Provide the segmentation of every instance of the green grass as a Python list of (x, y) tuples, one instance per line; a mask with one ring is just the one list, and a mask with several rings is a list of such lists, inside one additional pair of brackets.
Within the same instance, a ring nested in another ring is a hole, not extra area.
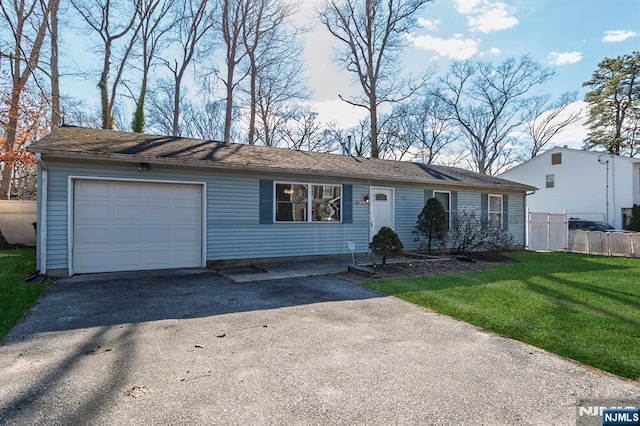
[(499, 265), (496, 269), (489, 271), (371, 282), (363, 285), (380, 292), (385, 293), (481, 327), (627, 378), (640, 378), (640, 259), (594, 256), (558, 252), (550, 253), (519, 252), (507, 254), (520, 263)]
[(47, 286), (47, 283), (40, 284), (24, 283), (23, 280), (28, 273), (34, 268), (34, 248), (24, 248), (20, 249), (0, 250), (0, 340), (2, 340), (11, 329), (22, 317), (26, 311), (33, 303)]

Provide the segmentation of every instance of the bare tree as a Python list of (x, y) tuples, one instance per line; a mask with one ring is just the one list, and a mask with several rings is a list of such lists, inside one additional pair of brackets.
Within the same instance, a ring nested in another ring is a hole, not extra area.
[(58, 25), (58, 13), (60, 0), (51, 0), (50, 21), (50, 26), (49, 30), (50, 34), (50, 73), (51, 95), (51, 128), (59, 127), (61, 123), (61, 104), (60, 95), (59, 72), (59, 48)]
[(256, 137), (256, 124), (258, 113), (262, 121), (262, 133), (266, 145), (272, 145), (270, 135), (272, 130), (268, 124), (276, 102), (282, 102), (283, 98), (292, 98), (299, 94), (294, 92), (301, 81), (301, 48), (296, 41), (298, 33), (291, 24), (290, 19), (297, 10), (296, 4), (279, 0), (245, 0), (246, 18), (242, 27), (242, 39), (247, 58), (247, 76), (246, 91), (249, 97), (248, 103), (249, 113), (247, 142), (254, 145)]
[[(1, 16), (0, 21), (10, 35), (9, 41), (0, 45), (0, 61), (8, 61), (11, 79), (11, 86), (7, 101), (8, 109), (5, 130), (5, 139), (1, 149), (5, 155), (10, 155), (16, 147), (20, 116), (21, 96), (34, 72), (39, 65), (41, 49), (44, 43), (48, 28), (50, 15), (53, 4), (52, 0), (35, 0), (31, 1), (15, 0), (11, 1), (7, 0), (0, 3)], [(0, 186), (0, 199), (9, 199), (11, 192), (11, 185), (13, 177), (13, 161), (4, 161)]]
[(246, 74), (242, 76), (236, 76), (237, 68), (246, 55), (242, 40), (242, 33), (247, 17), (247, 9), (244, 0), (217, 0), (217, 7), (220, 14), (221, 20), (219, 29), (224, 43), (225, 66), (224, 75), (221, 79), (225, 88), (225, 110), (224, 133), (223, 140), (228, 143), (231, 139), (231, 133), (235, 107), (234, 102), (234, 98), (238, 84), (242, 81)]
[(411, 155), (420, 162), (431, 164), (460, 136), (455, 124), (449, 116), (445, 104), (437, 97), (428, 94), (421, 98), (407, 102), (403, 102), (396, 105), (390, 114), (384, 116), (381, 131), (382, 140), (381, 147), (381, 152), (385, 152), (384, 157), (389, 158), (401, 159), (407, 154)]
[(136, 107), (132, 124), (132, 131), (140, 133), (144, 133), (145, 129), (145, 117), (144, 113), (149, 77), (150, 68), (156, 59), (157, 52), (161, 47), (165, 37), (175, 24), (177, 19), (169, 13), (173, 6), (176, 0), (142, 0), (140, 6), (137, 10), (138, 19), (140, 23), (139, 39), (141, 51), (141, 67), (142, 75), (138, 98), (135, 99)]
[[(96, 32), (102, 43), (102, 68), (98, 83), (98, 87), (100, 91), (102, 122), (102, 128), (111, 130), (114, 126), (114, 118), (113, 114), (117, 91), (122, 79), (125, 66), (131, 53), (141, 26), (141, 21), (137, 19), (139, 10), (141, 6), (141, 0), (126, 1), (108, 0), (70, 0), (71, 4), (88, 26), (88, 32)], [(115, 50), (121, 38), (123, 42), (119, 56)], [(112, 76), (112, 67), (115, 63), (115, 72)]]
[(292, 107), (290, 113), (286, 114), (286, 118), (279, 130), (283, 142), (289, 149), (319, 152), (334, 152), (337, 148), (335, 141), (331, 138), (326, 137), (328, 131), (317, 119), (319, 114), (308, 106), (297, 104)]
[(361, 86), (362, 92), (361, 96), (340, 99), (352, 105), (365, 108), (369, 113), (371, 157), (379, 157), (378, 136), (378, 109), (381, 104), (398, 102), (406, 98), (416, 90), (407, 86), (407, 82), (398, 77), (399, 69), (397, 59), (398, 52), (406, 45), (405, 34), (414, 27), (416, 15), (429, 0), (331, 0), (318, 12), (320, 21), (343, 46), (337, 53), (337, 62), (344, 65), (348, 71), (352, 73)]
[(577, 101), (578, 91), (572, 92), (564, 92), (555, 102), (551, 102), (551, 94), (544, 94), (531, 98), (531, 101), (526, 105), (529, 110), (529, 115), (533, 118), (526, 123), (528, 134), (531, 140), (531, 144), (529, 154), (529, 158), (534, 158), (543, 150), (553, 137), (560, 133), (569, 126), (579, 121), (582, 116), (582, 110), (570, 110), (571, 104)]
[(277, 145), (278, 139), (282, 137), (282, 128), (286, 122), (295, 117), (298, 113), (297, 102), (309, 98), (309, 92), (303, 80), (303, 65), (299, 58), (302, 56), (302, 52), (294, 41), (284, 37), (281, 44), (271, 43), (269, 52), (264, 52), (265, 60), (257, 73), (255, 108), (251, 102), (252, 110), (257, 116), (255, 131), (257, 139), (267, 146)]
[(165, 131), (174, 136), (182, 136), (182, 130), (180, 125), (181, 109), (183, 96), (182, 89), (185, 73), (198, 54), (208, 52), (214, 44), (213, 42), (203, 42), (216, 23), (214, 19), (214, 11), (209, 0), (189, 0), (182, 2), (177, 2), (174, 13), (177, 19), (174, 36), (173, 44), (176, 48), (170, 50), (179, 52), (178, 58), (171, 60), (167, 59), (168, 52), (163, 59), (173, 78), (172, 105), (160, 112), (166, 114), (169, 110), (171, 113), (171, 126)]
[(509, 161), (510, 149), (515, 142), (514, 130), (526, 122), (531, 118), (531, 108), (526, 108), (533, 100), (527, 95), (536, 87), (547, 81), (555, 73), (535, 62), (529, 55), (518, 58), (510, 58), (497, 65), (486, 62), (457, 61), (452, 64), (448, 75), (442, 79), (442, 89), (433, 93), (447, 105), (452, 118), (456, 121), (464, 138), (462, 142), (470, 154), (473, 168), (479, 173), (489, 175), (496, 174)]

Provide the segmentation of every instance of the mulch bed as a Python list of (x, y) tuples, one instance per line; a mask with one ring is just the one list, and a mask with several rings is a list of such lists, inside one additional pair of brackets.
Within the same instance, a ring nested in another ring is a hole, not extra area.
[(432, 257), (428, 259), (424, 258), (406, 259), (398, 263), (388, 263), (385, 265), (379, 264), (369, 265), (368, 268), (376, 272), (374, 275), (370, 275), (352, 271), (341, 273), (336, 275), (337, 277), (353, 283), (358, 283), (367, 281), (398, 278), (405, 277), (428, 276), (466, 272), (489, 270), (500, 264), (517, 262), (500, 253), (486, 252), (474, 253), (462, 256), (443, 256), (439, 258)]

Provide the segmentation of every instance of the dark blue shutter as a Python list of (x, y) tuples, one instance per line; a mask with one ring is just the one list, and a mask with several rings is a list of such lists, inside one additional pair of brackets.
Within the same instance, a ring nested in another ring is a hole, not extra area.
[(259, 199), (260, 197), (259, 214), (259, 224), (270, 224), (274, 222), (273, 218), (274, 206), (274, 202), (273, 198), (274, 194), (273, 180), (260, 180)]
[(488, 219), (488, 194), (486, 193), (482, 193), (481, 196), (481, 220), (483, 221), (487, 221)]
[(503, 211), (503, 228), (504, 230), (508, 230), (509, 215), (508, 214), (509, 209), (508, 204), (508, 195), (503, 195), (503, 203), (502, 207)]
[(426, 205), (427, 200), (431, 198), (433, 198), (433, 190), (431, 189), (425, 189), (424, 192), (424, 204)]
[(353, 224), (353, 192), (352, 185), (345, 184), (342, 188), (343, 193), (342, 194), (342, 222), (348, 224)]

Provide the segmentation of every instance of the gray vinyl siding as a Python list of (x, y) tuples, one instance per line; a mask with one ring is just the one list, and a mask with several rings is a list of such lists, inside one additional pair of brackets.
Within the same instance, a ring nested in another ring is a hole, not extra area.
[[(418, 249), (413, 233), (418, 215), (424, 206), (425, 189), (434, 189), (418, 185), (394, 184), (382, 181), (346, 180), (334, 178), (313, 178), (306, 176), (285, 176), (237, 172), (221, 172), (210, 169), (151, 165), (150, 171), (144, 172), (138, 171), (134, 163), (129, 164), (64, 162), (45, 159), (48, 170), (48, 190), (46, 264), (48, 270), (68, 269), (68, 188), (69, 176), (169, 181), (206, 182), (206, 260), (227, 260), (252, 258), (318, 255), (349, 254), (347, 241), (355, 241), (357, 253), (368, 252), (370, 226), (369, 205), (362, 202), (363, 196), (369, 194), (370, 186), (381, 186), (394, 188), (395, 210), (395, 229), (407, 250)], [(353, 193), (353, 223), (278, 223), (260, 224), (260, 179), (284, 182), (340, 184), (352, 184)], [(508, 201), (509, 215), (509, 230), (518, 241), (524, 242), (524, 193), (510, 193)], [(458, 210), (480, 209), (481, 191), (458, 190)]]
[(458, 194), (458, 211), (474, 211), (479, 217), (481, 205), (481, 192), (459, 191)]
[(411, 187), (403, 186), (397, 186), (395, 193), (395, 229), (404, 246), (405, 250), (415, 250), (419, 248), (419, 242), (414, 240), (416, 236), (412, 233), (415, 228), (417, 219), (425, 204), (424, 193), (424, 188), (412, 186)]
[(135, 165), (102, 165), (58, 162), (46, 159), (49, 172), (47, 256), (47, 269), (68, 269), (68, 201), (67, 196), (69, 176), (103, 178), (135, 179), (167, 181), (205, 182), (207, 205), (206, 260), (224, 260), (248, 258), (300, 256), (308, 255), (349, 254), (347, 242), (352, 239), (356, 244), (356, 252), (368, 251), (369, 226), (368, 206), (359, 202), (369, 191), (369, 185), (324, 178), (266, 176), (275, 181), (282, 181), (306, 183), (353, 184), (353, 224), (335, 223), (281, 223), (259, 224), (259, 180), (265, 176), (222, 173), (205, 169), (172, 168), (152, 165), (148, 172), (137, 172)]

